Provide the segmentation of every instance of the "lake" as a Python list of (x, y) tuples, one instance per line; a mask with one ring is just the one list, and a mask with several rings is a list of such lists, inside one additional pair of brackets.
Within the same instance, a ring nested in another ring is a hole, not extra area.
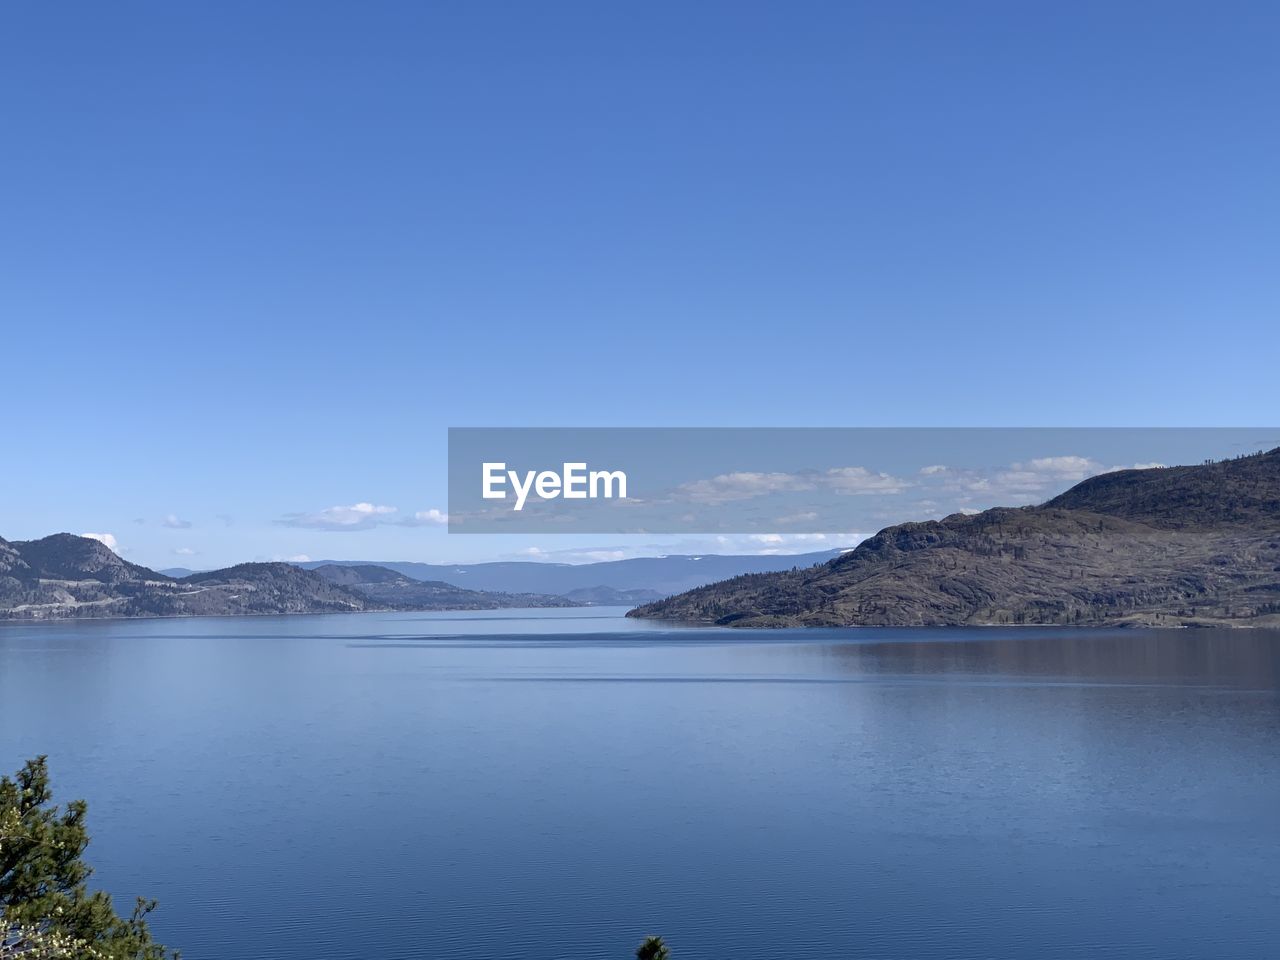
[(1280, 634), (1274, 632), (1016, 629), (741, 631), (634, 623), (612, 609), (55, 623), (0, 626), (0, 767), (11, 774), (27, 756), (48, 753), (58, 798), (87, 798), (95, 878), (127, 907), (135, 893), (161, 899), (152, 927), (189, 960), (465, 958), (627, 958), (645, 934), (662, 933), (677, 960), (697, 958), (1201, 958), (1257, 960), (1280, 951)]

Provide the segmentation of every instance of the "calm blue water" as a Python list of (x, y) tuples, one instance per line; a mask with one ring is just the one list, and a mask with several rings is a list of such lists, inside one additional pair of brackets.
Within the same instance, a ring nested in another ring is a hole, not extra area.
[(1249, 958), (1276, 956), (1280, 940), (1280, 634), (1245, 631), (731, 631), (647, 626), (622, 619), (615, 610), (142, 621), (0, 626), (0, 766), (11, 771), (28, 755), (49, 753), (59, 796), (89, 799), (96, 881), (122, 896), (158, 896), (157, 933), (191, 960), (274, 958), (626, 958), (645, 933), (665, 934), (676, 958)]

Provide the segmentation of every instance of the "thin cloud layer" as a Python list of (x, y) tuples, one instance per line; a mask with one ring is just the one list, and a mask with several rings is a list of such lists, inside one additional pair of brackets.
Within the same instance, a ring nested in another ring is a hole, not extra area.
[(824, 471), (786, 472), (734, 472), (683, 484), (676, 488), (675, 498), (710, 506), (780, 493), (825, 490), (841, 495), (892, 495), (900, 493), (910, 486), (909, 482), (886, 473), (872, 471), (862, 466), (848, 466), (828, 469)]
[(319, 530), (346, 532), (372, 529), (396, 512), (395, 506), (376, 505), (368, 502), (360, 502), (347, 506), (335, 506), (311, 513), (291, 513), (276, 522), (285, 526)]
[(1165, 465), (1158, 463), (1143, 463), (1128, 465), (1107, 465), (1093, 459), (1076, 455), (1058, 455), (1031, 459), (989, 472), (934, 464), (919, 471), (927, 483), (937, 484), (939, 491), (976, 495), (993, 505), (1035, 502), (1052, 496), (1090, 477), (1121, 470), (1158, 468)]
[(906, 481), (884, 473), (873, 472), (861, 466), (831, 468), (819, 477), (819, 485), (842, 495), (866, 495), (883, 494), (890, 495), (902, 493), (910, 484)]
[(278, 524), (291, 527), (334, 532), (353, 532), (367, 530), (380, 526), (420, 527), (425, 526), (443, 526), (448, 524), (448, 514), (436, 508), (416, 512), (409, 516), (402, 516), (397, 507), (364, 502), (330, 507), (319, 511), (291, 513), (277, 520)]
[(813, 489), (811, 483), (798, 475), (789, 473), (735, 472), (683, 484), (677, 488), (677, 496), (695, 503), (713, 505), (783, 492)]

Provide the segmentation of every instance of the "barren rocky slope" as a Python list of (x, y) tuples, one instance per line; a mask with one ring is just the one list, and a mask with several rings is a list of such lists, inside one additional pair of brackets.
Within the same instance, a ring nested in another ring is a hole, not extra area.
[(976, 515), (889, 527), (834, 561), (801, 570), (737, 577), (637, 608), (628, 615), (747, 626), (1033, 624), (1280, 625), (1280, 451), (1197, 466), (1119, 471), (1088, 479), (1040, 507), (992, 509)]

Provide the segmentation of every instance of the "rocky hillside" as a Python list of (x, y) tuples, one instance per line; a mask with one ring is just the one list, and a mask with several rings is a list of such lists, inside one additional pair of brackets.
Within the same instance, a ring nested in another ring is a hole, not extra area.
[(378, 605), (356, 592), (335, 585), (313, 573), (284, 563), (254, 563), (175, 579), (126, 561), (96, 540), (63, 533), (32, 541), (0, 542), (0, 619), (44, 619), (68, 617), (129, 617), (340, 612), (375, 609)]
[(954, 515), (943, 520), (891, 526), (835, 560), (802, 570), (737, 577), (638, 608), (629, 615), (750, 626), (841, 625), (1086, 624), (1196, 624), (1280, 625), (1280, 451), (1198, 466), (1120, 471), (1088, 479), (1040, 507), (996, 508), (974, 516)]
[(493, 594), (416, 581), (382, 568), (362, 567), (356, 572), (342, 568), (320, 572), (285, 563), (250, 563), (176, 578), (127, 562), (97, 540), (63, 533), (31, 541), (0, 541), (0, 619), (28, 619), (234, 615), (351, 612), (385, 609), (415, 610), (480, 609), (521, 606), (571, 606), (573, 602), (539, 595)]
[[(170, 579), (140, 566), (127, 562), (98, 540), (61, 533), (37, 540), (11, 543), (0, 540), (0, 575), (33, 577), (53, 581), (73, 581), (88, 580), (105, 584), (117, 584), (137, 581)], [(3, 555), (7, 549), (8, 559)]]

